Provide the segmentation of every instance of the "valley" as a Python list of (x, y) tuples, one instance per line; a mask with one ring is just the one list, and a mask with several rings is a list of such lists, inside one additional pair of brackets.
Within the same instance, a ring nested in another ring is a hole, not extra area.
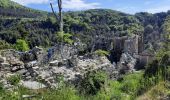
[(170, 11), (157, 13), (153, 14), (145, 12), (141, 12), (134, 14), (129, 14), (118, 11), (107, 9), (92, 9), (80, 11), (71, 11), (63, 12), (63, 32), (60, 31), (60, 20), (50, 12), (35, 10), (21, 5), (9, 0), (0, 0), (0, 100), (69, 100), (169, 100), (170, 98), (170, 50)]

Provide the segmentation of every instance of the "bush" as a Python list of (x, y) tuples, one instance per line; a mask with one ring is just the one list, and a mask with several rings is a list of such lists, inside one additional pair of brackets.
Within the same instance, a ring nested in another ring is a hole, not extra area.
[(128, 94), (135, 97), (136, 96), (138, 91), (141, 87), (141, 83), (140, 83), (143, 78), (143, 73), (136, 73), (134, 74), (130, 74), (124, 77), (122, 83), (121, 81), (122, 85), (122, 91), (123, 91)]
[(77, 90), (76, 92), (75, 88), (68, 86), (63, 87), (62, 89), (54, 90), (50, 90), (46, 92), (45, 91), (42, 95), (44, 98), (44, 100), (52, 100), (56, 99), (61, 100), (81, 100), (79, 96), (78, 94), (77, 96)]
[(109, 54), (109, 52), (104, 50), (96, 50), (95, 53), (96, 54), (100, 56), (108, 56)]
[(103, 87), (104, 87), (105, 84), (107, 79), (107, 74), (101, 71), (95, 72), (97, 71), (92, 71), (94, 72), (90, 72), (86, 74), (84, 79), (80, 82), (80, 90), (84, 92), (86, 94), (90, 94), (94, 95), (97, 94), (98, 91)]
[(73, 44), (74, 41), (71, 39), (72, 35), (72, 34), (62, 32), (58, 32), (57, 34), (57, 38), (58, 42), (63, 42), (69, 44)]
[(12, 85), (16, 85), (20, 82), (21, 78), (21, 76), (19, 75), (14, 75), (7, 78), (7, 79), (10, 83)]
[(1, 40), (0, 41), (0, 50), (5, 49), (11, 49), (12, 47), (10, 44), (5, 41)]
[(20, 51), (28, 51), (29, 49), (29, 47), (25, 40), (19, 39), (18, 39), (16, 43), (15, 48)]

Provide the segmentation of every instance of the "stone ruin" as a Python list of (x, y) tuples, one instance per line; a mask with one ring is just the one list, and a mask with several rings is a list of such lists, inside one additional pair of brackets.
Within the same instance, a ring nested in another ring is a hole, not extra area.
[[(32, 89), (37, 89), (47, 87), (59, 87), (59, 81), (60, 83), (59, 77), (63, 76), (63, 80), (71, 83), (76, 84), (78, 83), (79, 79), (82, 79), (87, 72), (97, 70), (102, 70), (106, 72), (110, 77), (112, 80), (117, 79), (122, 76), (120, 75), (122, 74), (135, 72), (135, 66), (139, 63), (145, 64), (149, 61), (145, 59), (151, 59), (146, 57), (151, 56), (149, 55), (142, 55), (142, 53), (139, 53), (139, 36), (135, 36), (131, 38), (125, 37), (120, 37), (116, 39), (115, 40), (115, 48), (119, 50), (123, 50), (123, 53), (121, 55), (120, 60), (117, 64), (108, 60), (108, 58), (104, 56), (99, 56), (95, 54), (86, 54), (82, 56), (77, 55), (78, 49), (73, 46), (67, 45), (57, 45), (51, 48), (46, 52), (41, 48), (36, 47), (29, 51), (25, 52), (20, 52), (13, 50), (6, 50), (0, 51), (0, 82), (4, 83), (5, 88), (9, 89), (13, 87), (8, 81), (7, 78), (14, 75), (19, 75), (23, 78), (22, 79), (20, 83), (21, 84), (26, 87)], [(63, 49), (63, 57), (61, 57), (61, 46)], [(41, 84), (42, 85), (37, 85), (37, 84)], [(40, 86), (42, 87), (37, 87)]]
[[(152, 61), (153, 57), (154, 57), (154, 53), (148, 52), (145, 50), (144, 52), (144, 46), (143, 39), (142, 37), (138, 35), (135, 35), (131, 37), (124, 36), (122, 37), (115, 37), (114, 40), (114, 50), (118, 51), (122, 51), (123, 55), (122, 53), (122, 57), (125, 53), (128, 57), (129, 53), (130, 55), (131, 56), (137, 60), (136, 62), (136, 66), (141, 67), (139, 68), (143, 68), (148, 62)], [(121, 57), (120, 59), (119, 65), (120, 67)], [(122, 64), (121, 66), (123, 66)]]

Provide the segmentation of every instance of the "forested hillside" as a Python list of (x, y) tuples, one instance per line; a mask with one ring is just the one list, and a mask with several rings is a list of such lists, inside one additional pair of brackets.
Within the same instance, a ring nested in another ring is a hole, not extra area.
[[(146, 37), (146, 42), (148, 42), (149, 38), (152, 37), (151, 33), (159, 34), (159, 35), (163, 32), (162, 30), (162, 26), (164, 23), (164, 21), (169, 14), (169, 12), (165, 13), (150, 14), (148, 13), (138, 13), (134, 15), (131, 15), (116, 11), (104, 9), (94, 9), (96, 10), (92, 10), (73, 12), (68, 12), (64, 13), (64, 30), (66, 33), (70, 33), (77, 37), (82, 38), (83, 42), (92, 44), (92, 40), (94, 39), (98, 40), (102, 39), (99, 37), (109, 37), (114, 35), (118, 36), (122, 36), (136, 34), (142, 34), (143, 32)], [(47, 47), (55, 44), (56, 40), (56, 33), (58, 30), (58, 21), (55, 19), (53, 15), (46, 12), (39, 11), (28, 8), (27, 8), (9, 0), (1, 0), (0, 3), (0, 16), (2, 16), (0, 19), (0, 30), (1, 28), (0, 35), (1, 39), (6, 41), (7, 43), (11, 44), (15, 44), (17, 39), (19, 39), (23, 38), (28, 42), (30, 47), (38, 46), (42, 46)], [(48, 19), (44, 17), (48, 15)]]
[(0, 17), (3, 18), (36, 18), (40, 17), (38, 18), (46, 17), (48, 13), (43, 11), (40, 11), (25, 7), (21, 5), (18, 5), (20, 4), (14, 2), (10, 0), (0, 0)]

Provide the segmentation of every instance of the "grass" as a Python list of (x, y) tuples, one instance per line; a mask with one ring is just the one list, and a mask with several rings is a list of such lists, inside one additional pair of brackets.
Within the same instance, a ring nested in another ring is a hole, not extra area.
[(96, 50), (95, 53), (96, 54), (100, 56), (108, 56), (109, 54), (109, 52), (104, 50)]
[(144, 94), (141, 96), (136, 99), (138, 100), (162, 100), (164, 98), (169, 96), (170, 98), (170, 82), (161, 82), (155, 86), (148, 91)]
[(20, 82), (21, 78), (21, 76), (19, 75), (14, 75), (9, 77), (8, 76), (7, 81), (12, 85), (16, 85)]

